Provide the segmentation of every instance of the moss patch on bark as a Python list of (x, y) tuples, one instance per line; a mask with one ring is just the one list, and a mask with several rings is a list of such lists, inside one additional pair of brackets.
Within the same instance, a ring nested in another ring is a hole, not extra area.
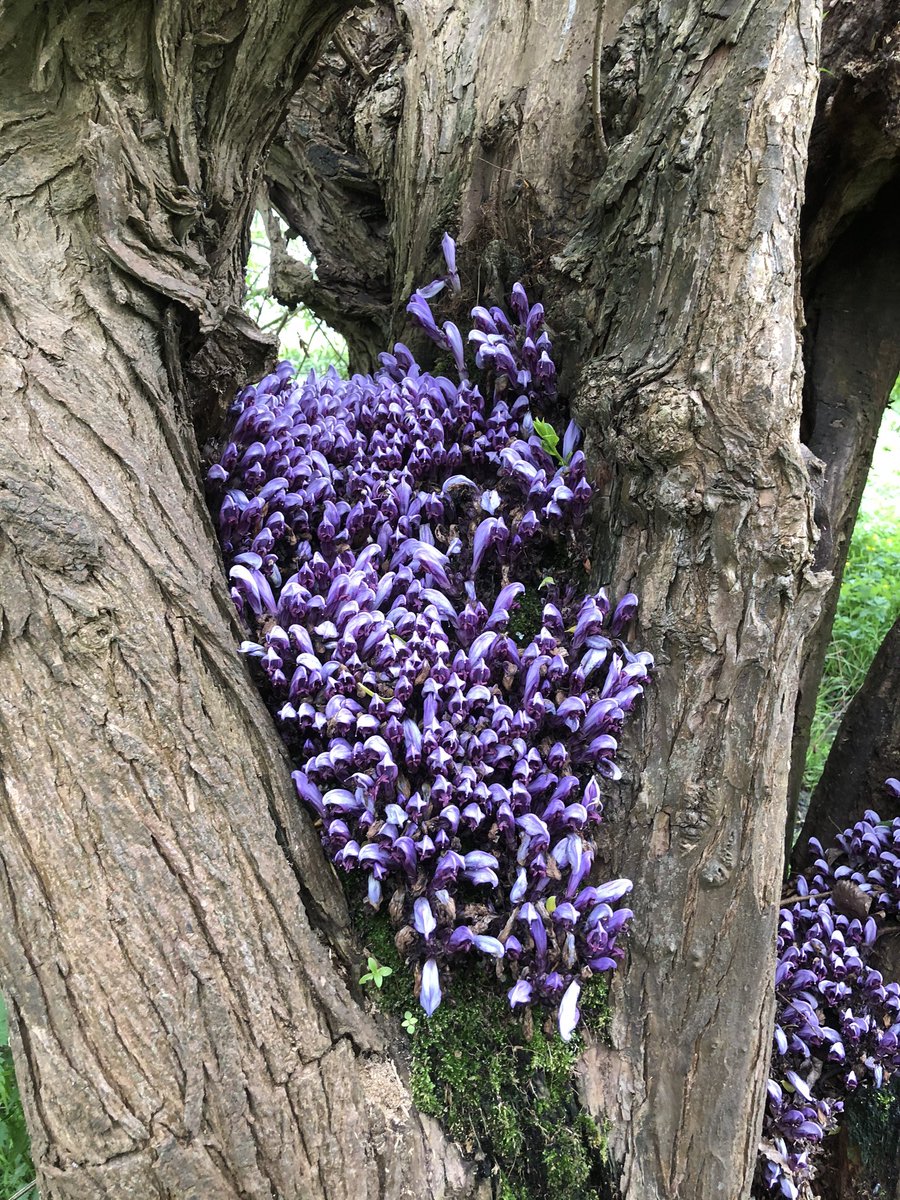
[[(579, 1105), (573, 1076), (582, 1048), (581, 1038), (563, 1042), (550, 1019), (539, 1026), (509, 1010), (505, 993), (511, 982), (500, 983), (487, 964), (474, 961), (456, 970), (439, 1008), (429, 1020), (417, 1004), (411, 967), (400, 960), (387, 916), (364, 911), (358, 921), (366, 952), (393, 969), (380, 988), (370, 992), (380, 1007), (402, 1019), (409, 1012), (416, 1019), (414, 1032), (409, 1035), (411, 1089), (418, 1110), (442, 1121), (451, 1135), (492, 1177), (496, 1200), (543, 1200), (552, 1195), (571, 1200), (611, 1200), (613, 1190), (604, 1129)], [(607, 980), (597, 976), (586, 983), (581, 996), (582, 1023), (595, 1035), (604, 1033), (608, 1019)], [(534, 1019), (541, 1020), (540, 1008), (533, 1009)]]

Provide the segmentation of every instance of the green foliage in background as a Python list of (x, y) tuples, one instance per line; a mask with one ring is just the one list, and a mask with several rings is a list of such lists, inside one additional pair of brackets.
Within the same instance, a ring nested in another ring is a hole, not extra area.
[(848, 1101), (845, 1118), (848, 1132), (848, 1139), (858, 1165), (854, 1181), (854, 1195), (860, 1200), (875, 1197), (891, 1200), (879, 1183), (890, 1178), (900, 1160), (898, 1153), (898, 1138), (900, 1134), (900, 1077), (895, 1076), (885, 1088), (877, 1090), (869, 1087), (862, 1088)]
[(895, 387), (891, 407), (886, 413), (850, 547), (816, 709), (803, 786), (810, 791), (818, 781), (843, 714), (861, 684), (882, 641), (900, 612), (900, 414), (895, 409), (900, 402), (900, 387)]
[(19, 1200), (29, 1200), (37, 1195), (35, 1187), (20, 1191), (35, 1178), (29, 1152), (29, 1143), (14, 1073), (11, 1054), (8, 1043), (7, 1015), (5, 1006), (0, 996), (0, 1200), (7, 1200), (19, 1192)]
[[(279, 357), (290, 360), (299, 374), (304, 376), (313, 368), (319, 376), (332, 364), (341, 375), (346, 375), (348, 363), (347, 348), (343, 338), (302, 305), (291, 311), (278, 303), (268, 294), (269, 244), (261, 214), (256, 213), (251, 229), (251, 246), (245, 278), (244, 310), (265, 330), (279, 337)], [(293, 247), (297, 256), (315, 271), (314, 259), (301, 241), (295, 240), (288, 245)]]

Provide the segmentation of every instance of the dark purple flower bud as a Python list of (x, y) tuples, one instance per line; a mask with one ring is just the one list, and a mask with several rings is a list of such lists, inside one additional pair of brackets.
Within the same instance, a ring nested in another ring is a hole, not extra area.
[(465, 359), (463, 339), (457, 326), (449, 321), (444, 324), (443, 329), (448, 347), (453, 355), (456, 365), (461, 377), (466, 377)]
[(465, 862), (461, 855), (449, 849), (438, 861), (432, 880), (433, 886), (440, 888), (455, 880), (459, 871), (465, 869)]
[(529, 306), (527, 296), (521, 283), (515, 283), (512, 288), (510, 297), (512, 310), (520, 324), (525, 324), (529, 314)]
[[(435, 321), (423, 288), (423, 290), (414, 293), (407, 305), (407, 311), (428, 335), (434, 340), (438, 342), (442, 341), (442, 334)], [(443, 287), (443, 282), (437, 290)], [(432, 297), (437, 293), (431, 292)]]
[(446, 231), (442, 238), (442, 250), (447, 267), (449, 280), (450, 284), (454, 291), (458, 292), (461, 290), (461, 286), (456, 264), (456, 246), (454, 241)]

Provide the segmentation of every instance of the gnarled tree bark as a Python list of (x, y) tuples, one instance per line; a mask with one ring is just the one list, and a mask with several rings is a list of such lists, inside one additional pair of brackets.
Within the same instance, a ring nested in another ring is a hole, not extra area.
[(471, 1172), (431, 1122), (416, 1115), (383, 1031), (360, 1004), (344, 902), (307, 819), (297, 812), (279, 739), (235, 656), (236, 626), (199, 485), (199, 458), (188, 414), (198, 404), (213, 425), (215, 405), (272, 349), (239, 313), (250, 204), (262, 156), (289, 97), (347, 5), (274, 0), (228, 5), (170, 0), (155, 4), (103, 2), (6, 5), (0, 18), (3, 228), (0, 261), (0, 559), (0, 984), (9, 1003), (14, 1050), (42, 1193), (46, 1198), (324, 1197), (470, 1197), (479, 1191)]
[[(0, 981), (9, 995), (28, 1115), (47, 1196), (474, 1196), (482, 1184), (431, 1124), (415, 1115), (381, 1029), (354, 997), (345, 909), (306, 821), (293, 810), (281, 749), (232, 654), (234, 627), (199, 489), (191, 416), (204, 436), (216, 434), (229, 389), (268, 350), (236, 310), (247, 219), (265, 150), (289, 96), (347, 5), (271, 0), (224, 9), (202, 0), (141, 4), (11, 5), (2, 18), (4, 127), (3, 412), (0, 866)], [(425, 280), (443, 228), (458, 229), (467, 299), (490, 299), (516, 274), (543, 294), (563, 364), (563, 394), (586, 427), (599, 498), (593, 558), (598, 575), (642, 594), (642, 635), (661, 663), (628, 771), (635, 783), (609, 802), (611, 860), (634, 878), (637, 914), (628, 967), (616, 984), (613, 1046), (590, 1051), (583, 1074), (585, 1102), (613, 1118), (611, 1145), (627, 1200), (748, 1194), (770, 1038), (772, 943), (781, 867), (789, 745), (803, 648), (826, 582), (814, 559), (814, 495), (801, 442), (797, 229), (818, 60), (813, 0), (728, 0), (671, 7), (619, 0), (532, 9), (506, 1), (398, 0), (363, 13), (300, 96), (267, 170), (270, 201), (318, 255), (318, 280), (292, 277), (276, 254), (275, 279), (340, 324), (358, 365), (368, 365), (415, 283)], [(847, 187), (808, 243), (829, 247), (848, 227)], [(839, 293), (823, 290), (821, 329)]]

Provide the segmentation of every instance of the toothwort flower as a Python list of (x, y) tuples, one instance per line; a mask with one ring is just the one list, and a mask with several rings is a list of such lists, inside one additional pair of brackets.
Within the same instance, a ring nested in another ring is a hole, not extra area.
[[(439, 1006), (452, 962), (467, 955), (490, 959), (507, 984), (510, 1006), (540, 1003), (558, 1008), (561, 1033), (569, 1039), (578, 1023), (580, 985), (593, 973), (612, 971), (623, 956), (618, 941), (633, 914), (623, 903), (630, 881), (597, 882), (592, 831), (602, 816), (601, 781), (620, 777), (615, 759), (620, 731), (647, 683), (653, 659), (622, 640), (638, 604), (630, 593), (614, 607), (604, 591), (578, 596), (572, 584), (546, 584), (547, 557), (575, 559), (574, 535), (591, 497), (577, 425), (569, 424), (560, 456), (535, 433), (531, 407), (553, 400), (557, 378), (540, 305), (530, 305), (521, 284), (512, 289), (512, 314), (476, 307), (467, 339), (452, 322), (438, 323), (429, 302), (448, 284), (459, 289), (454, 242), (444, 237), (447, 275), (412, 296), (408, 312), (451, 363), (455, 378), (428, 373), (399, 342), (374, 374), (341, 380), (333, 369), (299, 382), (287, 362), (236, 397), (229, 443), (206, 477), (236, 607), (251, 635), (242, 644), (296, 765), (293, 780), (336, 868), (365, 874), (368, 901), (375, 909), (387, 901), (400, 952), (416, 966), (422, 1006), (429, 1016)], [(524, 593), (536, 599), (541, 619), (524, 643), (510, 629)], [(466, 344), (475, 345), (474, 368), (466, 362)]]
[[(777, 940), (776, 1017), (757, 1184), (761, 1193), (776, 1193), (793, 1200), (811, 1193), (805, 1189), (814, 1175), (816, 1155), (824, 1136), (834, 1130), (846, 1096), (865, 1083), (880, 1089), (900, 1064), (900, 985), (887, 981), (870, 963), (878, 932), (884, 921), (900, 914), (900, 818), (883, 822), (876, 812), (867, 810), (862, 819), (842, 833), (827, 853), (815, 837), (809, 843), (811, 865), (786, 885), (793, 901), (781, 908)], [(888, 779), (885, 788), (894, 800), (900, 798), (900, 781)]]

